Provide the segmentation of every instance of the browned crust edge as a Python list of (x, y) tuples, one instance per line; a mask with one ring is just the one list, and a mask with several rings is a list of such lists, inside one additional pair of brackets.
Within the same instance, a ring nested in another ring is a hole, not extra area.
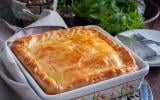
[[(78, 26), (76, 27), (75, 27), (67, 29), (62, 29), (50, 32), (47, 32), (43, 34), (34, 36), (34, 35), (21, 38), (14, 41), (11, 47), (12, 50), (25, 67), (31, 74), (43, 89), (47, 94), (55, 94), (66, 91), (81, 87), (86, 85), (90, 84), (104, 80), (129, 72), (136, 71), (138, 68), (134, 59), (134, 58), (130, 52), (125, 48), (117, 43), (107, 35), (100, 31), (99, 29), (91, 27)], [(106, 41), (109, 45), (117, 51), (123, 59), (127, 66), (121, 66), (124, 68), (117, 68), (99, 73), (86, 77), (81, 77), (73, 81), (68, 84), (64, 85), (63, 87), (59, 87), (55, 80), (51, 78), (42, 70), (40, 66), (28, 51), (27, 48), (28, 45), (33, 41), (45, 41), (43, 40), (48, 39), (51, 37), (55, 34), (64, 35), (68, 33), (69, 32), (74, 32), (76, 29), (89, 30), (93, 32), (102, 39)]]

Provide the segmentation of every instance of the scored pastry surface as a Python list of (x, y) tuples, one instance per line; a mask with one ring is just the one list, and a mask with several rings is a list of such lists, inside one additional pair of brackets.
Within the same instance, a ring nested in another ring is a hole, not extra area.
[(97, 29), (97, 28), (81, 26), (71, 28), (56, 30), (43, 33), (39, 35), (33, 35), (25, 37), (18, 39), (12, 43), (11, 48), (12, 50), (25, 67), (39, 84), (47, 94), (55, 94), (70, 90), (84, 86), (97, 82), (121, 75), (122, 74), (138, 70), (135, 60), (130, 52), (125, 48), (117, 43), (107, 35)]

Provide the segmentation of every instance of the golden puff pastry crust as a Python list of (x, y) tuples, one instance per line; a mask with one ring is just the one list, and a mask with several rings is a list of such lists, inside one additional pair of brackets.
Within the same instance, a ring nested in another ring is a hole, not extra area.
[(11, 46), (12, 50), (20, 61), (22, 62), (25, 67), (39, 84), (42, 88), (47, 94), (55, 94), (67, 91), (98, 82), (104, 80), (118, 76), (125, 73), (132, 72), (138, 70), (136, 63), (131, 53), (125, 48), (117, 43), (107, 35), (102, 32), (97, 28), (81, 26), (71, 28), (56, 30), (47, 32), (39, 35), (32, 35), (15, 40)]

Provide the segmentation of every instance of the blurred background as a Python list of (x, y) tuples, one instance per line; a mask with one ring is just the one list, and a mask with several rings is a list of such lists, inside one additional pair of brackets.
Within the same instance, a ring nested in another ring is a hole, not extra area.
[[(26, 27), (25, 26), (30, 24), (36, 20), (38, 19), (38, 15), (42, 12), (43, 9), (47, 9), (56, 10), (57, 6), (58, 5), (54, 5), (57, 3), (57, 0), (0, 0), (0, 18), (5, 20), (11, 24), (22, 27)], [(160, 5), (160, 0), (144, 0), (144, 1), (145, 5), (145, 10), (143, 15), (145, 23), (146, 24), (151, 28), (156, 29), (159, 22), (158, 20), (160, 19), (159, 17), (160, 11), (159, 9)], [(76, 17), (75, 12), (70, 11), (70, 10), (69, 6), (68, 8), (64, 8), (63, 11), (59, 12), (62, 16), (66, 22), (71, 28), (71, 26), (80, 25), (95, 24), (100, 23), (96, 20), (84, 19), (82, 20), (80, 19), (81, 17), (77, 20), (76, 18), (76, 22), (72, 17)], [(65, 1), (66, 5), (71, 5), (71, 0), (58, 0), (59, 2), (64, 1)], [(143, 1), (143, 0), (139, 0), (139, 1)], [(76, 1), (77, 0), (74, 0), (72, 1)], [(80, 0), (79, 0), (78, 1), (82, 1)], [(102, 26), (104, 26), (103, 24)]]

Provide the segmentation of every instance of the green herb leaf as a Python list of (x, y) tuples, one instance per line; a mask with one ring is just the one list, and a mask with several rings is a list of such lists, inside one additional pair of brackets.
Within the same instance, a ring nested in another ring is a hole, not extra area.
[(116, 34), (121, 32), (124, 31), (132, 29), (141, 28), (145, 27), (144, 20), (143, 16), (138, 14), (138, 0), (72, 0), (72, 7), (74, 11), (75, 11), (78, 16), (82, 17), (86, 17), (96, 19), (100, 21), (99, 26), (100, 26), (110, 33), (115, 35)]

